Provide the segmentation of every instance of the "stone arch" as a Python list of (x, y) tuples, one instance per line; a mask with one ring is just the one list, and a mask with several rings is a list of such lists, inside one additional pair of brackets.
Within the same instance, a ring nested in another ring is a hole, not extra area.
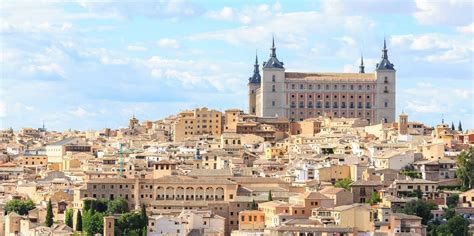
[(194, 193), (195, 195), (194, 188), (192, 187), (186, 187), (185, 195), (185, 199), (188, 200), (194, 200)]
[(215, 199), (218, 200), (224, 200), (224, 188), (220, 187), (217, 187), (215, 191)]
[(170, 186), (166, 188), (165, 193), (165, 199), (168, 200), (174, 200), (175, 196), (175, 189), (172, 187)]
[(198, 200), (204, 200), (205, 198), (205, 193), (204, 188), (200, 187), (198, 187), (195, 191), (195, 199)]
[(161, 186), (160, 186), (156, 188), (156, 200), (164, 200), (165, 198), (166, 193), (165, 192), (165, 188)]
[(176, 188), (175, 192), (175, 196), (176, 200), (183, 200), (184, 198), (185, 193), (185, 189), (182, 187), (180, 186)]
[(207, 187), (205, 192), (206, 198), (206, 200), (213, 200), (214, 198), (214, 188), (210, 187)]

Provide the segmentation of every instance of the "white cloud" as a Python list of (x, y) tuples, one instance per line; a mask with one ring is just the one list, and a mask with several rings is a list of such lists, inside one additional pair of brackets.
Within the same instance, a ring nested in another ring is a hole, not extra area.
[(461, 33), (466, 34), (470, 34), (474, 33), (474, 23), (471, 23), (471, 24), (464, 26), (460, 26), (456, 27), (456, 30)]
[(132, 51), (146, 51), (149, 50), (145, 47), (140, 45), (128, 45), (126, 48), (127, 50)]
[(403, 48), (415, 51), (422, 51), (428, 53), (421, 58), (424, 60), (431, 62), (449, 62), (454, 63), (467, 62), (472, 60), (472, 53), (474, 49), (471, 38), (464, 35), (447, 35), (435, 33), (430, 34), (416, 35), (411, 34), (403, 35), (393, 35), (390, 39), (391, 44), (395, 47)]
[(71, 114), (78, 117), (84, 117), (90, 115), (90, 113), (88, 111), (81, 107), (77, 107), (76, 109), (69, 112)]
[(460, 26), (472, 23), (472, 17), (474, 13), (474, 10), (472, 1), (466, 0), (450, 0), (444, 1), (422, 0), (415, 0), (418, 9), (413, 14), (415, 18), (419, 23), (424, 24), (430, 25), (437, 24), (443, 24)]
[(159, 46), (165, 48), (171, 48), (175, 49), (179, 48), (179, 44), (177, 40), (169, 38), (163, 38), (159, 40), (158, 43)]
[(220, 10), (216, 11), (209, 11), (206, 15), (211, 18), (219, 20), (224, 20), (229, 21), (234, 19), (234, 12), (233, 8), (229, 7), (224, 7)]
[(438, 113), (441, 111), (440, 108), (441, 104), (438, 103), (434, 101), (432, 101), (428, 102), (424, 101), (411, 100), (407, 101), (406, 109), (413, 112), (422, 113)]

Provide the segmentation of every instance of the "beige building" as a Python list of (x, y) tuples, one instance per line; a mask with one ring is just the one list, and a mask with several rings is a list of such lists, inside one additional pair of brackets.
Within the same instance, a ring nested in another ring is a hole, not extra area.
[(222, 131), (222, 112), (215, 110), (210, 110), (205, 107), (192, 110), (183, 111), (178, 114), (172, 129), (173, 136), (173, 140), (176, 142), (184, 141), (187, 138), (197, 135), (209, 134), (212, 135), (221, 135)]
[(381, 122), (387, 123), (395, 121), (395, 109), (396, 79), (394, 66), (388, 59), (385, 41), (381, 61), (376, 65), (375, 73), (366, 73), (362, 58), (359, 73), (314, 73), (286, 72), (283, 62), (277, 59), (275, 44), (273, 42), (269, 59), (263, 63), (262, 76), (260, 76), (258, 61), (255, 61), (253, 76), (249, 78), (248, 88), (249, 92), (249, 113), (262, 117), (286, 117), (293, 121), (301, 121), (308, 118), (320, 116), (326, 114), (333, 117), (340, 117), (359, 118), (367, 120), (371, 123), (377, 123)]

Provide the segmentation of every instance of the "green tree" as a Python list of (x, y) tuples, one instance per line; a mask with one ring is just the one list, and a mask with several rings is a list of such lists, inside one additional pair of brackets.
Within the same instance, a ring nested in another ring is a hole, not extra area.
[(142, 204), (140, 214), (143, 225), (141, 229), (141, 231), (142, 231), (140, 235), (146, 235), (147, 233), (148, 220), (148, 216), (146, 211), (146, 207), (145, 204)]
[(4, 207), (5, 213), (7, 214), (10, 212), (15, 212), (18, 214), (23, 215), (27, 215), (29, 211), (36, 208), (35, 204), (30, 200), (23, 201), (23, 200), (14, 199), (7, 202)]
[(370, 204), (373, 205), (374, 205), (382, 201), (382, 200), (377, 192), (372, 192), (371, 198), (366, 202)]
[(447, 225), (451, 232), (453, 236), (454, 235), (466, 236), (468, 235), (469, 225), (470, 224), (469, 220), (468, 220), (464, 218), (459, 215), (457, 215), (448, 220)]
[(47, 206), (47, 210), (45, 224), (47, 227), (51, 227), (53, 224), (53, 220), (54, 216), (52, 206), (51, 199), (49, 199)]
[(258, 206), (254, 199), (253, 198), (251, 205), (250, 210), (258, 210)]
[(98, 233), (102, 233), (103, 231), (103, 221), (104, 213), (97, 211), (92, 210), (94, 209), (88, 209), (84, 214), (82, 218), (83, 224), (82, 223), (83, 229), (83, 230), (86, 234), (86, 235), (90, 236), (94, 235)]
[(460, 179), (462, 187), (465, 189), (469, 189), (473, 188), (474, 182), (474, 147), (471, 147), (467, 150), (465, 150), (460, 153), (461, 154), (457, 156), (457, 167), (458, 167), (456, 171), (457, 177)]
[(459, 199), (459, 195), (457, 193), (453, 193), (455, 194), (452, 194), (446, 198), (446, 204), (449, 208), (453, 208), (457, 206)]
[(448, 220), (454, 217), (456, 214), (455, 210), (452, 208), (444, 208), (443, 211), (443, 218), (447, 220)]
[(273, 198), (271, 190), (269, 190), (268, 197), (268, 201), (273, 201)]
[(405, 205), (404, 209), (397, 209), (396, 211), (412, 215), (416, 215), (422, 218), (422, 224), (426, 225), (428, 221), (429, 221), (433, 218), (433, 214), (430, 212), (437, 207), (434, 203), (430, 203), (423, 200), (417, 199), (419, 200), (413, 200), (409, 202)]
[(459, 121), (458, 127), (458, 131), (462, 132), (463, 131), (461, 121)]
[(82, 231), (83, 226), (82, 221), (82, 217), (81, 210), (78, 210), (76, 217), (77, 217), (76, 227), (75, 230), (78, 231)]
[(352, 180), (350, 178), (346, 178), (341, 180), (336, 181), (335, 186), (336, 187), (343, 188), (347, 190), (350, 190), (350, 187), (352, 183)]
[(66, 211), (65, 218), (65, 224), (71, 228), (72, 230), (73, 226), (73, 209), (69, 209)]
[(117, 221), (118, 231), (120, 235), (140, 235), (140, 231), (144, 228), (146, 223), (142, 220), (142, 217), (140, 213), (133, 212), (130, 212), (123, 214), (119, 217)]
[(451, 127), (451, 128), (454, 132), (455, 129), (454, 122), (452, 122)]
[(128, 203), (125, 199), (121, 198), (117, 198), (113, 200), (108, 202), (107, 211), (108, 214), (120, 214), (124, 213), (129, 212)]

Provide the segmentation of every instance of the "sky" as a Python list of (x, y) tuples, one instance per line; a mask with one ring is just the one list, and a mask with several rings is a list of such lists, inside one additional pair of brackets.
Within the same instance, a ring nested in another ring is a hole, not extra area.
[(357, 72), (361, 53), (363, 54), (367, 72), (372, 72), (380, 59), (384, 36), (387, 40), (388, 56), (397, 71), (397, 114), (403, 111), (409, 115), (409, 120), (435, 125), (443, 119), (448, 123), (462, 121), (463, 128), (474, 128), (473, 25), (474, 5), (470, 0), (377, 0), (263, 1), (187, 1), (183, 0), (67, 1), (14, 1), (2, 0), (0, 4), (0, 52), (1, 56), (0, 115), (1, 128), (41, 127), (43, 121), (48, 130), (119, 128), (126, 126), (128, 119), (134, 115), (141, 120), (157, 120), (180, 111), (204, 106), (215, 109), (239, 108), (247, 111), (247, 81), (252, 72), (256, 52), (261, 62), (268, 59), (272, 36), (274, 34), (278, 58), (285, 63), (286, 71), (315, 72)]

